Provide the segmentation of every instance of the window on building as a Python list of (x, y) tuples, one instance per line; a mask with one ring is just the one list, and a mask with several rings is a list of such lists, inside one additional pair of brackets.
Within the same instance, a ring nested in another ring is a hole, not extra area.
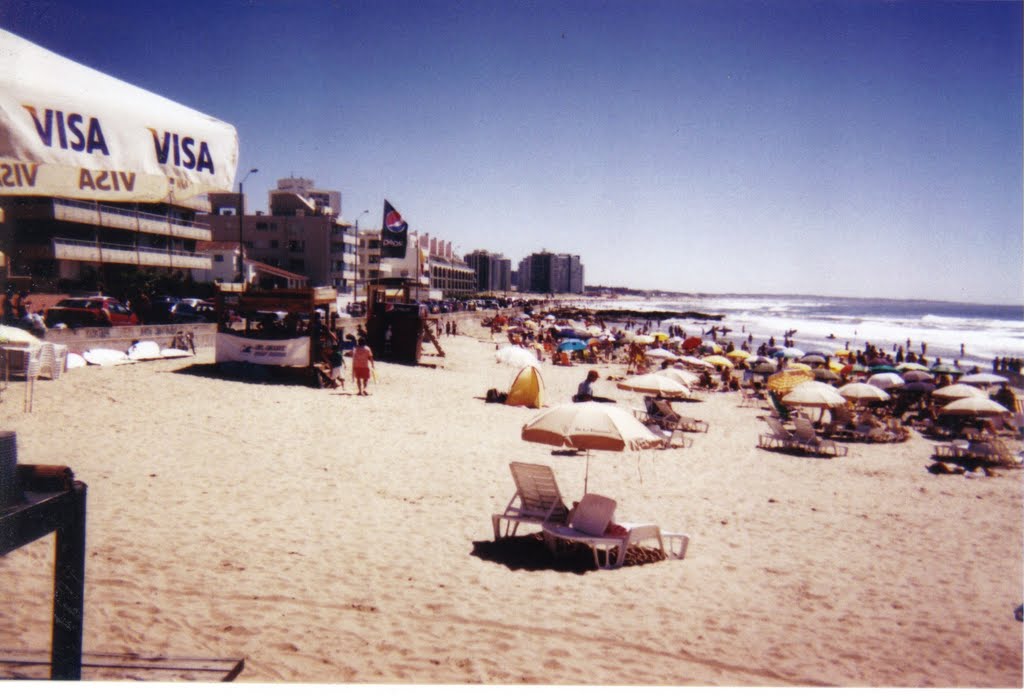
[(262, 231), (266, 231), (268, 228), (268, 223), (264, 222), (257, 222), (255, 226), (257, 230)]
[(221, 263), (224, 261), (224, 255), (222, 254), (215, 254), (213, 257), (214, 262)]
[(269, 243), (271, 249), (278, 249), (279, 247), (279, 240), (275, 239), (271, 239)]
[(288, 240), (288, 252), (300, 252), (304, 251), (304, 240)]

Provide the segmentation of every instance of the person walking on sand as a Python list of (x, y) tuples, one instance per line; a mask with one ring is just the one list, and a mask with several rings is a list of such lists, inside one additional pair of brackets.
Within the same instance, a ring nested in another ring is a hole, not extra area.
[(352, 356), (352, 363), (353, 377), (356, 383), (358, 395), (367, 395), (366, 387), (371, 374), (371, 368), (375, 366), (372, 350), (366, 344), (365, 338), (360, 337), (354, 350)]

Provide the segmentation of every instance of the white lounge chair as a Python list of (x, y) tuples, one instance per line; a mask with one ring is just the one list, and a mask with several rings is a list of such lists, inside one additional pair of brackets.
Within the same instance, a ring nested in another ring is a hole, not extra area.
[(765, 420), (770, 429), (770, 433), (765, 433), (759, 434), (759, 441), (758, 446), (767, 449), (783, 449), (800, 447), (794, 436), (791, 432), (787, 430), (779, 419), (773, 416), (766, 416)]
[[(570, 523), (566, 525), (547, 523), (543, 525), (543, 532), (546, 543), (553, 553), (558, 553), (558, 541), (565, 541), (585, 544), (592, 549), (595, 565), (599, 569), (611, 569), (621, 567), (625, 561), (627, 549), (646, 541), (656, 541), (659, 549), (665, 554), (664, 537), (668, 537), (678, 544), (678, 548), (670, 548), (669, 558), (683, 559), (690, 538), (684, 534), (662, 534), (657, 524), (619, 524), (625, 531), (625, 535), (613, 535), (606, 532), (617, 504), (614, 499), (590, 493), (584, 495), (574, 512)], [(604, 550), (604, 562), (601, 561), (599, 550)], [(611, 553), (614, 549), (614, 559)]]
[(849, 450), (844, 446), (838, 445), (833, 441), (820, 438), (814, 430), (811, 421), (804, 417), (798, 415), (793, 421), (795, 431), (793, 436), (797, 444), (803, 449), (816, 454), (824, 454), (830, 452), (836, 456), (845, 456)]
[(646, 425), (649, 430), (661, 440), (661, 448), (671, 448), (675, 447), (684, 448), (692, 446), (694, 442), (693, 438), (687, 437), (681, 430), (673, 429), (669, 430), (665, 429), (655, 422), (649, 422)]
[[(562, 499), (553, 471), (549, 466), (511, 461), (509, 465), (517, 490), (503, 512), (491, 515), (495, 539), (515, 534), (520, 523), (529, 523), (541, 525), (547, 522), (565, 522), (568, 517), (568, 509)], [(503, 519), (506, 523), (503, 535), (501, 529)]]

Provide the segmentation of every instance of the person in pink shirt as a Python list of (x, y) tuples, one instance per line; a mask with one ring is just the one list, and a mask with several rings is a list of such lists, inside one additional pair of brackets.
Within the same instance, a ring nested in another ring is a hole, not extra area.
[(353, 351), (352, 358), (352, 365), (353, 377), (356, 383), (358, 395), (364, 395), (368, 394), (366, 389), (371, 373), (371, 368), (375, 365), (372, 351), (366, 344), (365, 338), (359, 338), (356, 346)]

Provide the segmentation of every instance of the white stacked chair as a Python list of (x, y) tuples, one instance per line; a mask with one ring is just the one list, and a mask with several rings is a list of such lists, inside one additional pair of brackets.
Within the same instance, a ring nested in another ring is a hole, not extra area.
[(29, 346), (19, 347), (6, 347), (2, 349), (4, 355), (5, 375), (8, 380), (12, 376), (20, 376), (24, 378), (26, 386), (23, 407), (26, 412), (31, 412), (34, 398), (34, 384), (39, 375), (41, 367), (41, 354), (43, 344), (34, 344)]

